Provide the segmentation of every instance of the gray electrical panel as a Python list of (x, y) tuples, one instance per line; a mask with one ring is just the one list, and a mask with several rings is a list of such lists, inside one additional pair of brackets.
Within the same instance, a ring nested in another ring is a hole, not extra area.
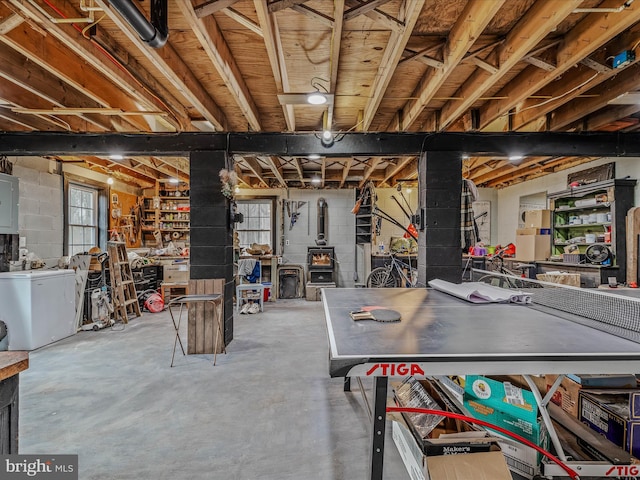
[(18, 213), (19, 191), (18, 178), (10, 175), (0, 174), (0, 234), (18, 234)]

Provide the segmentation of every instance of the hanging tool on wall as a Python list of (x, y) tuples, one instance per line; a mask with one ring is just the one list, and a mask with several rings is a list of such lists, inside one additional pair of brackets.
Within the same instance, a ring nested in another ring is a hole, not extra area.
[(291, 202), (293, 207), (293, 210), (290, 215), (291, 219), (290, 226), (289, 230), (291, 230), (298, 219), (300, 215), (300, 213), (299, 209), (307, 203), (306, 201), (298, 201), (296, 202)]
[(391, 195), (391, 199), (393, 199), (403, 212), (409, 221), (411, 220), (411, 216), (404, 207), (394, 195)]

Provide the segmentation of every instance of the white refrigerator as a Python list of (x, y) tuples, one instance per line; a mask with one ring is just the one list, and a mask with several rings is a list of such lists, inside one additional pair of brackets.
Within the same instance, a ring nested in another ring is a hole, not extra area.
[(0, 320), (6, 323), (8, 331), (8, 350), (33, 350), (67, 337), (76, 333), (75, 316), (75, 270), (36, 270), (32, 271), (0, 272)]

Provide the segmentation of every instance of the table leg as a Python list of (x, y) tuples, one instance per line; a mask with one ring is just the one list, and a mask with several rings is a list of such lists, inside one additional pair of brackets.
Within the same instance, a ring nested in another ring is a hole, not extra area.
[(351, 390), (351, 378), (347, 376), (345, 376), (344, 379), (343, 387), (343, 391), (345, 391), (346, 392)]
[(371, 444), (370, 461), (370, 480), (382, 480), (383, 476), (384, 447), (385, 441), (386, 419), (386, 409), (388, 385), (388, 377), (375, 377), (374, 382), (373, 402), (374, 408), (372, 419)]

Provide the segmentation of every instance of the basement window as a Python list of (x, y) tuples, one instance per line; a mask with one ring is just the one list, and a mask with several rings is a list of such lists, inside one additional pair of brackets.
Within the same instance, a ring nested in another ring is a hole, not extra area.
[(94, 188), (70, 184), (68, 190), (68, 202), (67, 251), (70, 256), (80, 253), (87, 252), (93, 247), (98, 245), (98, 190)]
[(240, 248), (250, 248), (253, 243), (268, 245), (273, 249), (274, 245), (273, 234), (273, 215), (274, 211), (272, 199), (255, 199), (253, 200), (241, 200), (237, 201), (237, 212), (243, 214), (243, 222), (235, 224), (236, 231), (238, 232)]

